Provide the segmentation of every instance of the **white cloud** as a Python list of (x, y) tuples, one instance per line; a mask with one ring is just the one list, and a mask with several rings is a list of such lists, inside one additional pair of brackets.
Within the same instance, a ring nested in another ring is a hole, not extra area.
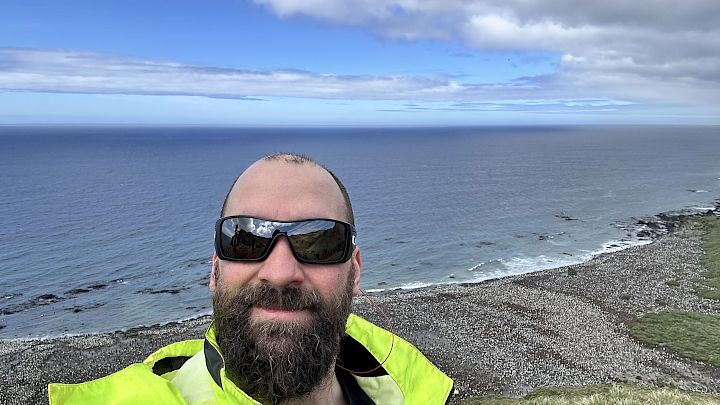
[(564, 54), (555, 84), (564, 91), (579, 90), (586, 94), (642, 100), (650, 102), (695, 104), (713, 107), (720, 104), (720, 4), (715, 0), (690, 0), (686, 1), (654, 0), (642, 1), (608, 0), (604, 1), (548, 0), (435, 0), (431, 1), (413, 0), (254, 0), (283, 18), (301, 15), (335, 23), (361, 26), (389, 38), (423, 39), (458, 39), (470, 47), (486, 50), (503, 50), (507, 51), (544, 50)]
[[(179, 95), (256, 100), (265, 97), (285, 97), (339, 100), (368, 100), (442, 102), (481, 102), (502, 105), (536, 104), (535, 99), (544, 104), (555, 97), (538, 78), (531, 78), (509, 83), (484, 85), (463, 84), (443, 77), (315, 74), (311, 72), (286, 70), (266, 71), (231, 69), (187, 65), (171, 62), (127, 58), (96, 53), (38, 49), (0, 48), (0, 90), (19, 91), (109, 94)], [(586, 105), (583, 99), (573, 101), (571, 96), (565, 95), (562, 100), (549, 102), (565, 106)], [(621, 106), (624, 102), (607, 99), (599, 101)]]

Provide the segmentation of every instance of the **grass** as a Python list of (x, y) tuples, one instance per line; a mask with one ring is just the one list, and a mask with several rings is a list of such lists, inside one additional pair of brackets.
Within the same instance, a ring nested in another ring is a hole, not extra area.
[[(631, 327), (631, 335), (639, 341), (652, 346), (662, 346), (686, 357), (711, 364), (720, 368), (720, 317), (713, 315), (683, 311), (664, 311), (659, 313), (645, 314)], [(720, 217), (703, 217), (696, 220), (704, 227), (703, 246), (704, 251), (701, 261), (706, 270), (704, 277), (695, 291), (700, 297), (720, 299)]]
[(494, 396), (485, 396), (465, 399), (460, 404), (465, 405), (568, 405), (572, 404), (583, 405), (604, 405), (608, 404), (637, 405), (653, 404), (662, 405), (666, 404), (679, 405), (702, 404), (700, 405), (720, 404), (720, 397), (711, 395), (689, 392), (671, 388), (652, 389), (626, 385), (595, 385), (579, 387), (561, 387), (541, 388), (534, 391), (523, 398), (505, 398)]
[(664, 311), (659, 313), (646, 314), (640, 318), (638, 322), (631, 327), (631, 335), (638, 340), (652, 346), (663, 346), (683, 356), (708, 363), (720, 367), (720, 317), (713, 315), (682, 311)]
[(701, 262), (705, 269), (704, 279), (700, 281), (701, 285), (696, 288), (695, 292), (698, 296), (709, 299), (720, 300), (720, 217), (704, 217), (699, 220), (705, 231), (703, 238), (703, 248), (704, 252), (701, 258)]

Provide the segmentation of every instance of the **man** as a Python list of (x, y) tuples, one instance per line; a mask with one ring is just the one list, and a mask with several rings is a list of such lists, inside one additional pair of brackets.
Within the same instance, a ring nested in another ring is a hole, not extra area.
[(413, 346), (388, 332), (350, 313), (352, 297), (358, 295), (362, 262), (359, 248), (355, 243), (354, 215), (346, 189), (332, 173), (305, 156), (293, 154), (274, 154), (255, 162), (235, 182), (228, 192), (217, 225), (210, 288), (213, 292), (214, 320), (203, 340), (179, 342), (161, 349), (140, 364), (133, 365), (106, 378), (76, 385), (50, 384), (50, 403), (85, 403), (295, 404), (443, 404), (449, 395), (453, 382), (429, 362)]

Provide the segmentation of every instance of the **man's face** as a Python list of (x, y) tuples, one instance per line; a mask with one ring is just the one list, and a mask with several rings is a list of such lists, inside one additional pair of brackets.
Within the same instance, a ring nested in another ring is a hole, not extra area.
[[(324, 265), (299, 263), (293, 256), (287, 238), (280, 237), (276, 242), (270, 255), (262, 262), (242, 262), (222, 261), (216, 258), (210, 287), (215, 292), (213, 302), (219, 343), (224, 353), (228, 372), (239, 374), (257, 366), (260, 374), (269, 373), (257, 361), (251, 365), (230, 363), (252, 361), (247, 355), (262, 357), (275, 372), (284, 369), (284, 375), (305, 374), (305, 381), (283, 381), (284, 376), (247, 375), (251, 379), (276, 380), (273, 386), (254, 387), (272, 403), (280, 396), (294, 394), (283, 387), (292, 385), (312, 389), (327, 374), (337, 353), (340, 335), (350, 309), (351, 297), (359, 292), (360, 255), (357, 249), (347, 263)], [(314, 218), (327, 218), (347, 221), (343, 196), (331, 176), (323, 169), (315, 165), (289, 163), (281, 161), (258, 161), (240, 177), (230, 194), (224, 215), (244, 215), (286, 221)], [(309, 349), (320, 345), (329, 352), (323, 353)], [(323, 375), (311, 376), (310, 369)], [(286, 363), (280, 364), (278, 359), (287, 359)], [(235, 376), (242, 382), (248, 379)]]
[[(238, 180), (230, 193), (224, 215), (242, 215), (286, 221), (314, 218), (325, 218), (347, 221), (345, 204), (341, 192), (329, 173), (320, 167), (312, 164), (296, 164), (280, 161), (259, 161), (248, 168)], [(242, 262), (222, 261), (223, 279), (229, 286), (257, 285), (264, 283), (280, 288), (290, 285), (300, 286), (317, 293), (326, 300), (334, 293), (345, 288), (347, 275), (353, 266), (356, 270), (353, 286), (353, 295), (358, 295), (361, 266), (360, 254), (357, 248), (348, 262), (328, 265), (307, 264), (299, 263), (292, 254), (288, 239), (280, 237), (276, 242), (270, 255), (263, 262)], [(301, 310), (287, 311), (259, 307), (251, 309), (251, 319), (298, 321), (308, 319), (309, 313)], [(213, 271), (209, 288), (215, 291), (216, 275)]]
[[(277, 404), (286, 399), (297, 399), (305, 397), (317, 388), (328, 377), (340, 348), (340, 341), (351, 306), (354, 271), (347, 274), (345, 287), (326, 300), (317, 293), (298, 286), (289, 286), (279, 289), (264, 283), (253, 285), (247, 284), (235, 289), (228, 286), (223, 277), (224, 272), (221, 266), (213, 301), (217, 339), (224, 356), (226, 372), (231, 379), (248, 394), (264, 403)], [(302, 309), (308, 313), (307, 318), (289, 320), (265, 319), (249, 316), (255, 307), (270, 307), (287, 310)]]

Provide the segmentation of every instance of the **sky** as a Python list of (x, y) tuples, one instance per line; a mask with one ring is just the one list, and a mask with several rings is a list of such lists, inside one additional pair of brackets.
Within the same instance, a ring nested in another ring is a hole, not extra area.
[(716, 0), (577, 1), (573, 0), (218, 0), (210, 2), (195, 0), (154, 1), (136, 0), (5, 0), (0, 3), (0, 124), (108, 124), (291, 126), (403, 126), (581, 124), (720, 124), (720, 3)]

